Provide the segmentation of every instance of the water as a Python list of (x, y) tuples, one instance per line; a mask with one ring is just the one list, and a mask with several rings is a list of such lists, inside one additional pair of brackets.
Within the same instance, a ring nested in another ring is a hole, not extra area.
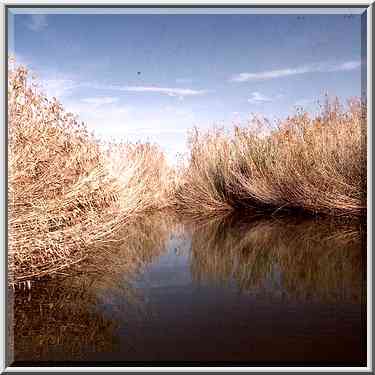
[(238, 365), (279, 365), (354, 366), (365, 365), (366, 343), (365, 233), (361, 225), (294, 219), (220, 220), (195, 224), (182, 224), (160, 215), (128, 226), (124, 231), (128, 237), (125, 245), (102, 258), (98, 271), (91, 273), (84, 272), (73, 277), (59, 278), (33, 285), (31, 290), (16, 291), (14, 301), (14, 357), (16, 365), (54, 364), (95, 365), (175, 364)]

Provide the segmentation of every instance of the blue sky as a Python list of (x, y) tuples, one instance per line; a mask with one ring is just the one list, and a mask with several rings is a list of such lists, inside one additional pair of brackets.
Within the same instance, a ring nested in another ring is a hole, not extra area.
[(12, 14), (9, 24), (10, 52), (15, 54), (19, 62), (27, 64), (38, 76), (47, 94), (57, 96), (67, 109), (76, 113), (99, 137), (159, 142), (172, 161), (176, 152), (185, 152), (187, 131), (194, 126), (205, 128), (215, 125), (230, 127), (235, 123), (244, 123), (253, 114), (261, 114), (271, 119), (288, 116), (300, 104), (310, 111), (317, 108), (317, 101), (326, 93), (344, 98), (361, 95), (361, 15), (357, 14), (289, 14), (47, 14), (42, 14), (34, 9)]

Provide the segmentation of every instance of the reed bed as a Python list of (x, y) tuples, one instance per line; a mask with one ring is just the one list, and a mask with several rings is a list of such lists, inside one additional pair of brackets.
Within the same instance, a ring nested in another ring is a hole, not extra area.
[(235, 127), (231, 133), (215, 128), (205, 132), (195, 129), (190, 136), (189, 147), (190, 151), (188, 164), (181, 173), (181, 180), (175, 191), (175, 208), (182, 213), (193, 217), (204, 216), (212, 216), (240, 209), (246, 209), (263, 212), (283, 210), (300, 211), (315, 215), (319, 214), (337, 216), (363, 216), (366, 211), (366, 109), (359, 99), (351, 99), (345, 107), (336, 100), (327, 100), (317, 116), (313, 116), (302, 110), (275, 125), (271, 125), (267, 120), (256, 118), (245, 127)]
[(26, 68), (11, 61), (8, 78), (8, 270), (10, 284), (14, 285), (56, 273), (62, 273), (90, 257), (94, 249), (97, 256), (118, 241), (126, 240), (125, 224), (150, 212), (173, 207), (178, 216), (197, 218), (216, 216), (244, 209), (254, 213), (286, 210), (337, 216), (364, 216), (366, 209), (366, 109), (358, 99), (352, 99), (345, 108), (338, 101), (325, 103), (320, 114), (314, 117), (302, 111), (275, 126), (268, 126), (267, 121), (257, 119), (246, 127), (235, 127), (232, 134), (216, 128), (205, 133), (195, 130), (189, 140), (190, 153), (188, 165), (174, 169), (170, 168), (161, 149), (154, 144), (100, 143), (73, 114), (67, 113), (56, 98), (47, 98)]
[(43, 94), (35, 81), (31, 79), (27, 69), (12, 62), (9, 69), (8, 92), (8, 184), (9, 283), (15, 284), (58, 272), (87, 258), (92, 248), (111, 243), (113, 235), (128, 221), (146, 211), (164, 207), (167, 202), (168, 187), (167, 183), (169, 170), (162, 151), (155, 145), (119, 143), (100, 144), (84, 125), (78, 121), (74, 115), (66, 112), (56, 98), (49, 99)]

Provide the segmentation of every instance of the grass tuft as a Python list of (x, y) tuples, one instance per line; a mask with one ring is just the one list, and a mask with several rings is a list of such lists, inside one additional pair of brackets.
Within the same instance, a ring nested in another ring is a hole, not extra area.
[(266, 120), (256, 119), (243, 128), (235, 127), (232, 133), (228, 133), (221, 129), (212, 129), (206, 132), (195, 130), (190, 137), (190, 155), (189, 162), (182, 172), (180, 183), (175, 190), (175, 204), (178, 211), (191, 216), (208, 216), (243, 208), (258, 211), (271, 211), (280, 210), (301, 211), (311, 214), (324, 214), (336, 216), (347, 215), (361, 216), (365, 214), (366, 204), (366, 111), (359, 99), (351, 99), (345, 108), (337, 101), (327, 101), (317, 116), (311, 116), (307, 112), (301, 111), (272, 127)]
[(9, 243), (9, 277), (12, 284), (55, 273), (81, 261), (89, 256), (91, 248), (105, 245), (124, 223), (147, 210), (164, 207), (167, 201), (169, 168), (162, 152), (157, 146), (149, 144), (100, 144), (88, 131), (85, 125), (78, 122), (74, 115), (66, 112), (57, 100), (47, 98), (34, 81), (30, 79), (28, 69), (11, 62), (9, 71), (8, 90), (8, 124), (9, 130), (8, 169), (9, 187), (8, 191)]

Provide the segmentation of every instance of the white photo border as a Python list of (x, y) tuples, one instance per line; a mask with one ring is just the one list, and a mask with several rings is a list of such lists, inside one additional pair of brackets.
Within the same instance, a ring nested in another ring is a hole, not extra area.
[[(172, 1), (142, 0), (136, 3), (129, 1), (113, 0), (107, 4), (100, 1), (70, 0), (55, 2), (48, 0), (0, 1), (0, 6), (2, 25), (0, 33), (2, 55), (1, 64), (1, 121), (2, 125), (1, 138), (1, 197), (1, 239), (2, 255), (0, 263), (3, 277), (1, 278), (0, 293), (2, 305), (0, 331), (1, 335), (0, 348), (0, 372), (150, 372), (256, 372), (260, 373), (269, 372), (345, 372), (372, 373), (373, 369), (373, 324), (372, 315), (373, 292), (372, 219), (372, 149), (373, 139), (372, 120), (373, 98), (372, 92), (373, 32), (372, 22), (374, 14), (374, 7), (370, 1), (343, 1), (331, 0), (328, 5), (324, 0), (310, 1), (293, 1), (285, 2), (278, 0), (253, 1), (237, 0), (235, 4), (230, 4), (226, 1), (219, 0), (213, 1), (207, 0), (203, 3), (198, 0), (191, 0), (178, 4)], [(8, 34), (6, 18), (9, 8), (22, 12), (22, 7), (30, 13), (45, 12), (69, 12), (69, 8), (76, 13), (81, 11), (85, 13), (92, 12), (107, 13), (111, 6), (115, 7), (115, 12), (154, 12), (165, 13), (166, 9), (173, 8), (172, 13), (214, 11), (218, 9), (225, 14), (234, 10), (239, 13), (245, 10), (239, 6), (246, 7), (246, 12), (283, 13), (307, 11), (329, 13), (348, 12), (348, 8), (362, 8), (363, 13), (367, 20), (366, 38), (367, 42), (367, 79), (366, 83), (367, 105), (367, 277), (367, 290), (367, 367), (361, 367), (221, 367), (177, 366), (161, 366), (153, 365), (126, 367), (10, 367), (9, 345), (10, 341), (8, 337), (9, 321), (7, 317), (8, 298), (7, 265), (7, 134), (7, 76)]]

